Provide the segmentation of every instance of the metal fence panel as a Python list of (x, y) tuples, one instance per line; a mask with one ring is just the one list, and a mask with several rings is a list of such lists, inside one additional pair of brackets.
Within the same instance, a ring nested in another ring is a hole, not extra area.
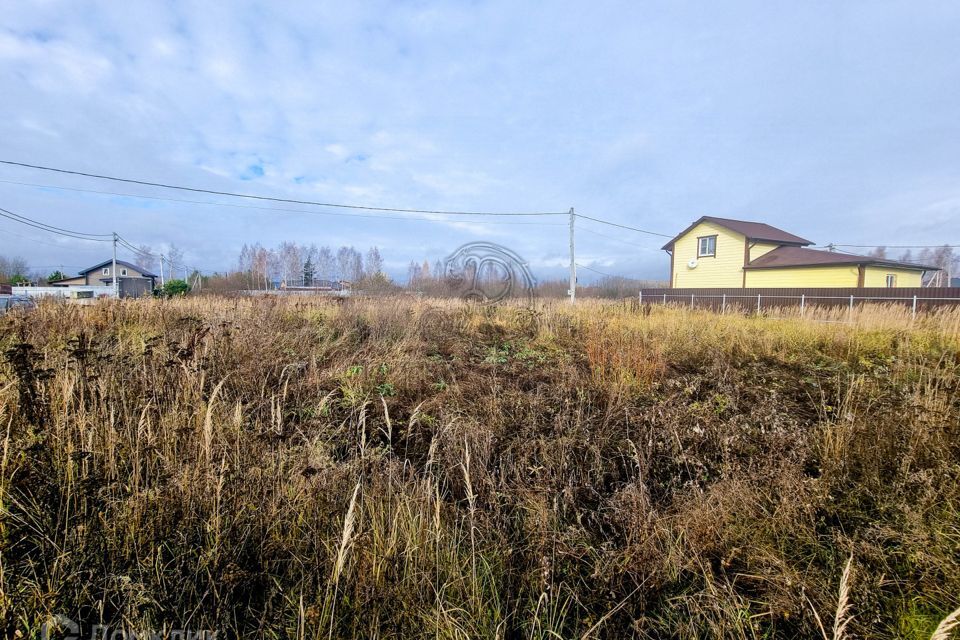
[(829, 307), (846, 307), (852, 310), (855, 306), (873, 302), (899, 304), (910, 307), (914, 313), (942, 306), (960, 305), (960, 287), (944, 288), (737, 288), (715, 289), (706, 288), (658, 289), (646, 288), (639, 291), (639, 303), (644, 304), (675, 304), (724, 312), (734, 309), (759, 312), (765, 309), (780, 307), (798, 307), (803, 311), (812, 306)]

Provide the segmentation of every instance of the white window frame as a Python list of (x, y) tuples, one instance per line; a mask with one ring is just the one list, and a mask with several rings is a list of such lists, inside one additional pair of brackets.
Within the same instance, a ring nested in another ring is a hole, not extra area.
[(121, 276), (127, 276), (127, 268), (126, 270), (125, 268), (121, 270)]
[(896, 274), (891, 274), (887, 273), (886, 276), (886, 288), (895, 288), (896, 286), (897, 278)]
[[(704, 236), (698, 237), (698, 246), (697, 257), (716, 257), (716, 245), (717, 235), (712, 235), (710, 236)], [(707, 249), (708, 250), (704, 251), (704, 241), (706, 241)], [(710, 251), (711, 246), (712, 244), (712, 251)]]
[(102, 275), (110, 275), (110, 268), (108, 267), (104, 267), (102, 270)]

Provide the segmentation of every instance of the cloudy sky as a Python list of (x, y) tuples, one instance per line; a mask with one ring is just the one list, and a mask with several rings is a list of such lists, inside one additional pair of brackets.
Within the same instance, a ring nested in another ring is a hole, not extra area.
[[(769, 222), (821, 244), (924, 244), (960, 241), (960, 3), (923, 1), (533, 2), (500, 1), (278, 2), (106, 2), (1, 0), (0, 10), (0, 159), (219, 190), (373, 206), (510, 212), (567, 210), (664, 233), (675, 233), (702, 214)], [(299, 211), (252, 209), (256, 202), (133, 186), (0, 165), (0, 207), (59, 226), (98, 234), (116, 231), (136, 244), (183, 248), (187, 262), (211, 271), (230, 268), (244, 242), (379, 246), (395, 276), (412, 260), (439, 259), (466, 241), (489, 240), (507, 245), (528, 259), (541, 279), (560, 276), (567, 259), (566, 218), (392, 219), (323, 215), (336, 209), (262, 204)], [(577, 261), (609, 274), (665, 278), (669, 262), (657, 237), (580, 220)], [(42, 270), (62, 264), (70, 272), (108, 257), (108, 247), (52, 235), (0, 218), (0, 255), (21, 255)]]

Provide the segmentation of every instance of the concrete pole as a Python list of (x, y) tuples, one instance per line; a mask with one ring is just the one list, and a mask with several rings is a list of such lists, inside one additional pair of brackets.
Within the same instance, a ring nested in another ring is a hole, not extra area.
[(164, 276), (164, 258), (163, 254), (160, 254), (160, 273), (161, 287), (163, 287), (165, 283)]
[(117, 266), (117, 234), (113, 231), (113, 250), (111, 274), (113, 279), (114, 297), (119, 299), (120, 295), (120, 287)]
[(576, 275), (575, 252), (575, 217), (574, 208), (571, 207), (569, 214), (569, 241), (570, 263), (569, 268), (570, 272), (569, 277), (569, 292), (570, 303), (574, 305), (576, 298)]

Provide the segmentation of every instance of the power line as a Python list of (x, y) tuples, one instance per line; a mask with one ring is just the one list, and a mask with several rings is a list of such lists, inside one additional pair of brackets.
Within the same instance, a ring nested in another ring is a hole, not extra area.
[(207, 194), (295, 204), (361, 210), (450, 215), (501, 216), (534, 216), (567, 215), (567, 212), (503, 212), (431, 210), (388, 207), (379, 207), (281, 198), (242, 193), (221, 191), (133, 179), (77, 171), (5, 160), (0, 160), (0, 164), (15, 166), (111, 181)]
[(105, 242), (111, 242), (107, 239), (98, 237), (89, 237), (97, 234), (83, 234), (83, 232), (76, 232), (49, 225), (15, 213), (0, 207), (0, 216), (4, 217), (17, 222), (51, 233), (82, 240)]
[(625, 225), (587, 216), (577, 213), (577, 217), (603, 224), (630, 230), (650, 235), (668, 238), (672, 238), (675, 236), (660, 233)]
[(450, 220), (422, 217), (377, 215), (373, 214), (358, 214), (308, 210), (279, 207), (270, 207), (194, 200), (91, 189), (85, 189), (73, 187), (8, 180), (0, 180), (0, 183), (61, 190), (144, 199), (192, 204), (292, 213), (353, 218), (378, 219), (405, 221), (454, 222), (469, 224), (492, 225), (527, 225), (550, 226), (564, 226), (565, 223), (459, 220)]
[(61, 249), (63, 248), (63, 246), (51, 242), (47, 242), (30, 237), (7, 230), (4, 230), (4, 234), (14, 236), (32, 242)]
[(0, 211), (4, 212), (9, 215), (3, 216), (27, 224), (38, 225), (46, 230), (56, 233), (69, 234), (75, 236), (83, 236), (95, 239), (110, 237), (110, 234), (94, 234), (86, 232), (70, 230), (36, 220), (24, 215), (15, 213), (6, 209), (0, 208)]
[(587, 266), (577, 263), (576, 262), (576, 266), (599, 274), (607, 277), (629, 279), (624, 276), (609, 274)]
[(648, 247), (612, 236), (611, 236), (594, 231), (581, 226), (580, 230), (598, 236), (638, 248), (644, 249), (650, 251), (654, 251), (659, 253), (660, 250)]
[(67, 268), (82, 268), (86, 265), (69, 265), (65, 264), (45, 265), (40, 265), (30, 264), (30, 268), (38, 269)]
[(933, 245), (887, 245), (883, 244), (875, 245), (867, 245), (845, 244), (832, 243), (832, 246), (837, 247), (862, 248), (881, 248), (879, 247), (897, 249), (948, 248), (960, 248), (960, 245), (951, 245), (947, 244)]
[[(183, 270), (190, 269), (199, 272), (200, 270), (198, 267), (178, 262), (174, 262), (167, 256), (161, 254), (157, 254), (149, 250), (145, 250), (135, 246), (130, 242), (118, 235), (117, 238), (118, 243), (126, 249), (137, 255), (148, 255), (152, 257), (161, 259), (171, 266)], [(208, 269), (208, 271), (215, 272), (215, 270)]]

